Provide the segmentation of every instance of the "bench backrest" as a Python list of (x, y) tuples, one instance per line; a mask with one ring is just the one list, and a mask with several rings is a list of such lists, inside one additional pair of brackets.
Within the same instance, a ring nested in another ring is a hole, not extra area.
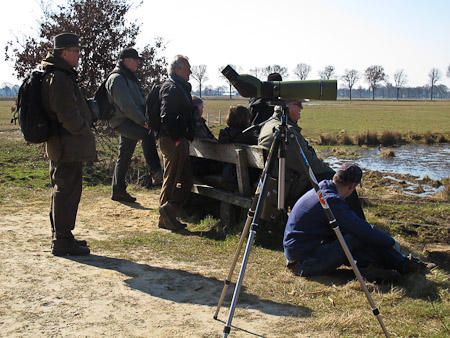
[(190, 145), (190, 156), (204, 158), (228, 163), (232, 163), (236, 165), (237, 178), (239, 191), (242, 195), (247, 195), (251, 194), (253, 189), (249, 184), (249, 167), (263, 169), (265, 161), (264, 148), (257, 146), (233, 143), (227, 144), (223, 144), (213, 140), (199, 139), (195, 139)]
[(205, 158), (222, 162), (237, 164), (239, 161), (236, 155), (237, 151), (241, 149), (244, 150), (247, 158), (247, 165), (250, 167), (263, 169), (265, 161), (264, 148), (258, 146), (241, 144), (235, 143), (223, 144), (213, 140), (199, 139), (195, 139), (190, 145), (190, 156)]

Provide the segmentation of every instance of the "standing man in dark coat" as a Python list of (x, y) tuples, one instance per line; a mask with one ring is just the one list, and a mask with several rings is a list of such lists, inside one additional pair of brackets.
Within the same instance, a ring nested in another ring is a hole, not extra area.
[(90, 251), (85, 240), (75, 240), (72, 231), (75, 226), (77, 211), (82, 191), (82, 162), (96, 161), (95, 139), (91, 130), (92, 122), (92, 115), (85, 98), (77, 83), (77, 68), (81, 54), (81, 48), (78, 37), (72, 33), (63, 33), (54, 37), (54, 45), (53, 49), (42, 62), (42, 67), (46, 72), (42, 84), (42, 95), (43, 105), (49, 117), (57, 127), (55, 131), (46, 144), (47, 153), (50, 163), (50, 173), (52, 188), (50, 215), (50, 220), (52, 228), (52, 253), (57, 256), (68, 255), (88, 255)]
[(163, 175), (153, 133), (145, 123), (145, 97), (139, 82), (135, 74), (142, 59), (134, 48), (126, 48), (120, 54), (118, 63), (106, 82), (106, 86), (108, 94), (114, 104), (115, 109), (110, 122), (111, 127), (120, 134), (119, 150), (118, 157), (115, 167), (112, 182), (112, 200), (127, 202), (135, 202), (136, 198), (131, 196), (126, 190), (126, 185), (125, 178), (138, 140), (142, 140), (143, 153), (145, 158), (148, 169), (152, 177), (152, 184), (156, 185), (161, 183)]
[(160, 214), (159, 227), (175, 231), (182, 230), (186, 226), (175, 218), (180, 215), (182, 208), (189, 198), (193, 182), (193, 178), (189, 153), (189, 141), (194, 140), (195, 124), (193, 116), (193, 106), (191, 94), (191, 86), (188, 81), (191, 73), (190, 65), (187, 57), (177, 54), (169, 67), (170, 79), (163, 84), (160, 91), (161, 107), (161, 128), (159, 136), (159, 143), (164, 163), (164, 175), (160, 198)]

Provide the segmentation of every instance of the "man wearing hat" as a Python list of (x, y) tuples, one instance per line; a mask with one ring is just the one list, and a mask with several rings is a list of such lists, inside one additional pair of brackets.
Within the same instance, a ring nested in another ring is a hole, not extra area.
[[(331, 179), (335, 172), (317, 156), (315, 151), (311, 145), (307, 142), (301, 133), (302, 128), (298, 125), (303, 107), (302, 103), (308, 101), (307, 99), (286, 100), (287, 115), (288, 114), (287, 122), (288, 134), (289, 137), (286, 150), (285, 189), (287, 194), (285, 203), (286, 207), (292, 207), (297, 200), (307, 191), (312, 188), (307, 174), (303, 168), (303, 160), (294, 137), (298, 140), (312, 170), (317, 180)], [(279, 113), (284, 108), (276, 105), (274, 114), (275, 118), (263, 125), (258, 140), (258, 144), (270, 150), (274, 137), (274, 128), (278, 127), (281, 123), (281, 117)], [(363, 211), (355, 190), (347, 199), (347, 202), (360, 218), (365, 219)], [(265, 203), (263, 215), (266, 214), (266, 210), (275, 210), (277, 201), (276, 195), (273, 199), (268, 198)], [(278, 160), (272, 173), (272, 177), (278, 177)]]
[(126, 190), (126, 186), (125, 179), (137, 142), (142, 139), (142, 147), (147, 166), (152, 178), (152, 182), (154, 185), (162, 183), (163, 173), (157, 151), (155, 139), (153, 132), (146, 124), (145, 117), (145, 104), (146, 100), (138, 79), (135, 74), (142, 59), (134, 48), (125, 48), (120, 54), (118, 63), (106, 83), (106, 87), (109, 97), (114, 104), (115, 110), (110, 121), (110, 126), (120, 134), (118, 158), (116, 163), (112, 180), (112, 200), (127, 202), (135, 202), (136, 198), (132, 197)]
[[(399, 252), (399, 244), (390, 236), (362, 219), (350, 208), (345, 199), (352, 194), (357, 186), (361, 185), (362, 171), (358, 166), (352, 163), (345, 163), (337, 171), (332, 180), (324, 180), (319, 183), (319, 187), (332, 212), (361, 273), (368, 281), (391, 281), (400, 276), (401, 273), (426, 271), (427, 265), (415, 258), (405, 256)], [(288, 268), (296, 274), (303, 276), (312, 276), (329, 274), (344, 264), (349, 265), (347, 258), (342, 247), (330, 225), (329, 220), (314, 189), (311, 189), (296, 202), (289, 216), (285, 229), (283, 245)]]
[(41, 67), (46, 72), (42, 84), (42, 100), (44, 108), (56, 127), (53, 134), (45, 145), (50, 164), (50, 174), (52, 186), (50, 217), (52, 232), (52, 253), (57, 256), (68, 255), (88, 255), (90, 251), (85, 240), (76, 240), (73, 235), (78, 207), (82, 191), (82, 163), (96, 160), (95, 138), (91, 130), (92, 122), (92, 114), (77, 82), (77, 74), (76, 70), (81, 56), (81, 48), (78, 36), (72, 33), (63, 33), (54, 37), (54, 44), (53, 48), (42, 62)]

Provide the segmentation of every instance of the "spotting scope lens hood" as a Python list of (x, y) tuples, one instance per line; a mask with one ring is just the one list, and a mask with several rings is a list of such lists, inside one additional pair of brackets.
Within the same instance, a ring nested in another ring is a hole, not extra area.
[(336, 100), (337, 96), (337, 80), (317, 80), (295, 81), (272, 81), (263, 82), (253, 76), (245, 74), (240, 75), (229, 65), (222, 70), (222, 74), (232, 83), (241, 96), (248, 98), (253, 97), (273, 99), (301, 99)]

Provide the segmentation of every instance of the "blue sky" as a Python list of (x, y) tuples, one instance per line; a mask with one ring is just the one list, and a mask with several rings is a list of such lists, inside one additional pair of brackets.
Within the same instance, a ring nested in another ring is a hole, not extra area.
[[(228, 64), (239, 66), (241, 73), (248, 73), (251, 68), (275, 64), (287, 67), (291, 73), (298, 63), (306, 63), (313, 67), (308, 79), (318, 79), (318, 72), (328, 65), (334, 65), (337, 75), (342, 75), (345, 69), (356, 69), (362, 72), (370, 65), (382, 65), (393, 83), (393, 73), (400, 68), (407, 74), (409, 86), (426, 85), (429, 81), (428, 74), (432, 68), (439, 68), (443, 74), (440, 82), (450, 87), (450, 79), (444, 75), (450, 63), (450, 1), (436, 0), (423, 1), (381, 0), (374, 2), (350, 0), (333, 1), (329, 0), (316, 1), (296, 0), (230, 0), (223, 2), (200, 0), (183, 1), (173, 0), (155, 1), (145, 0), (141, 7), (131, 11), (129, 19), (142, 24), (142, 32), (138, 40), (137, 48), (153, 41), (154, 37), (162, 36), (168, 44), (164, 53), (170, 60), (174, 54), (183, 54), (189, 57), (192, 65), (205, 64), (208, 68), (209, 85), (215, 86), (224, 84), (219, 76), (218, 69)], [(31, 34), (33, 25), (40, 16), (39, 0), (16, 0), (0, 13), (2, 56), (5, 42), (14, 34)], [(2, 60), (0, 68), (0, 82), (13, 82), (12, 64)], [(24, 8), (30, 9), (29, 13), (17, 15)], [(356, 84), (367, 88), (365, 81), (361, 80)], [(62, 0), (52, 0), (61, 4)]]

